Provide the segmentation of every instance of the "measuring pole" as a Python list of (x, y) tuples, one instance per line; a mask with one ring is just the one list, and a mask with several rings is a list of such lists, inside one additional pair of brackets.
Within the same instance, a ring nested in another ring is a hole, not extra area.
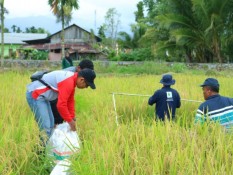
[(115, 95), (116, 94), (112, 93), (113, 103), (116, 117), (116, 121), (117, 127), (119, 125), (118, 120), (117, 112), (116, 108)]

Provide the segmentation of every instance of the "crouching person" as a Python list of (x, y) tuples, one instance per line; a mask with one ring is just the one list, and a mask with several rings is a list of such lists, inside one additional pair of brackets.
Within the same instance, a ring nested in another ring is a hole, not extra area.
[[(65, 71), (78, 72), (86, 68), (88, 68), (94, 70), (94, 65), (92, 61), (87, 59), (85, 59), (81, 61), (78, 66), (75, 66), (69, 67), (65, 69), (62, 69)], [(55, 122), (55, 126), (56, 125), (63, 123), (64, 120), (63, 119), (57, 109), (57, 98), (56, 100), (50, 101), (50, 103), (52, 110)]]
[(74, 98), (75, 92), (75, 87), (82, 89), (87, 88), (89, 85), (92, 89), (96, 88), (94, 81), (96, 75), (94, 71), (90, 69), (84, 69), (79, 72), (62, 71), (62, 70), (57, 71), (53, 71), (44, 75), (40, 80), (34, 81), (27, 86), (27, 90), (26, 95), (27, 101), (31, 109), (35, 116), (36, 121), (40, 130), (45, 132), (48, 138), (51, 136), (54, 125), (54, 117), (51, 108), (50, 101), (58, 99), (57, 108), (60, 114), (65, 121), (69, 124), (72, 131), (76, 131), (75, 118), (75, 102)]

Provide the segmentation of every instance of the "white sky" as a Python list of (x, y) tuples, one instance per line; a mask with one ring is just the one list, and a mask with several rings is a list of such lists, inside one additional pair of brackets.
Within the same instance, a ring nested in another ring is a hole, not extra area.
[[(92, 28), (93, 29), (97, 28), (104, 23), (104, 17), (106, 13), (109, 8), (116, 8), (119, 14), (121, 14), (120, 20), (121, 22), (121, 26), (120, 30), (125, 30), (123, 31), (129, 30), (129, 26), (131, 23), (135, 23), (135, 19), (134, 12), (137, 10), (136, 5), (140, 0), (78, 0), (79, 5), (79, 9), (73, 12), (73, 16), (72, 14), (73, 19), (71, 23), (72, 24), (74, 23), (88, 30)], [(24, 17), (28, 17), (28, 16), (32, 17), (41, 16), (53, 17), (53, 15), (48, 4), (48, 0), (5, 0), (4, 5), (7, 10), (8, 8), (9, 14), (6, 15), (5, 20), (13, 18)], [(47, 30), (53, 26), (48, 26)], [(29, 25), (24, 27), (29, 27), (32, 25), (28, 24)], [(95, 14), (96, 11), (96, 16)]]

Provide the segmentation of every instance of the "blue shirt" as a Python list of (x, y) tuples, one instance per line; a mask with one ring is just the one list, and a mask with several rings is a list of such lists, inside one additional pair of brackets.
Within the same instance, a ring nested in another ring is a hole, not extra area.
[(209, 97), (208, 97), (206, 101), (200, 105), (197, 111), (195, 118), (195, 123), (199, 122), (202, 123), (206, 121), (208, 119), (211, 121), (218, 122), (228, 130), (233, 128), (233, 99), (231, 98), (221, 96), (218, 94), (217, 94)]
[(175, 116), (176, 108), (178, 108), (181, 106), (180, 97), (179, 93), (174, 89), (170, 88), (170, 86), (164, 86), (162, 89), (155, 91), (154, 95), (149, 98), (148, 103), (150, 105), (154, 105), (152, 104), (156, 103), (156, 115), (159, 119), (163, 120), (165, 119), (165, 115), (169, 120), (170, 118), (170, 114), (172, 114), (172, 118), (176, 117)]

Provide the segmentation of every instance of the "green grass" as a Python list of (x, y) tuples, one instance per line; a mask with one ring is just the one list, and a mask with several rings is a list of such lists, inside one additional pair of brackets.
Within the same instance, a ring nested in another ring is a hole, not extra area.
[[(199, 86), (207, 76), (204, 71), (188, 70), (185, 68), (180, 72), (173, 70), (169, 68), (163, 69), (167, 65), (160, 66), (160, 70), (153, 70), (159, 67), (153, 67), (149, 62), (145, 66), (137, 67), (126, 66), (124, 70), (120, 69), (114, 70), (117, 66), (113, 66), (112, 71), (103, 70), (100, 66), (96, 65), (97, 75), (96, 82), (97, 90), (88, 89), (82, 90), (76, 89), (75, 97), (76, 101), (76, 113), (78, 133), (82, 142), (81, 152), (72, 157), (72, 164), (71, 171), (75, 174), (80, 174), (85, 175), (96, 174), (107, 175), (112, 174), (119, 175), (140, 174), (140, 175), (157, 174), (231, 174), (233, 169), (232, 164), (233, 147), (232, 146), (232, 135), (224, 133), (222, 129), (219, 125), (211, 123), (202, 126), (194, 125), (194, 116), (199, 103), (182, 101), (182, 106), (177, 111), (177, 119), (173, 122), (162, 123), (153, 121), (154, 115), (154, 107), (148, 106), (147, 103), (148, 97), (122, 96), (116, 96), (116, 101), (117, 113), (119, 125), (116, 124), (116, 115), (114, 110), (111, 92), (122, 92), (136, 94), (143, 94), (152, 95), (156, 89), (162, 88), (159, 82), (161, 78), (161, 73), (172, 72), (177, 83), (172, 87), (177, 89), (183, 99), (203, 100), (202, 90)], [(49, 160), (46, 157), (37, 155), (39, 139), (38, 136), (39, 132), (35, 121), (33, 115), (28, 106), (25, 97), (26, 85), (30, 82), (29, 77), (32, 71), (15, 70), (17, 71), (8, 71), (0, 73), (0, 80), (1, 88), (0, 95), (1, 99), (0, 104), (0, 129), (1, 133), (0, 142), (0, 174), (24, 174), (29, 175), (33, 174), (42, 175), (49, 174), (50, 168)], [(233, 92), (229, 82), (231, 82), (231, 77), (222, 76), (225, 72), (220, 72), (217, 76), (220, 83), (220, 91), (221, 95), (233, 97)], [(137, 71), (150, 69), (148, 72), (141, 74)], [(130, 70), (126, 76), (127, 68)]]

